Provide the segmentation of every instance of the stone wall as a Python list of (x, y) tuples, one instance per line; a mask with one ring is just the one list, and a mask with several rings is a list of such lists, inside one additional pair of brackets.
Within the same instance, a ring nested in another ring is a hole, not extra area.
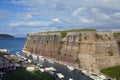
[(60, 32), (54, 32), (50, 33), (43, 33), (29, 34), (27, 38), (27, 40), (23, 50), (26, 55), (25, 51), (29, 52), (29, 54), (33, 54), (38, 56), (40, 55), (49, 58), (56, 60), (54, 61), (59, 61), (59, 62), (74, 66), (78, 68), (86, 68), (90, 70), (97, 71), (101, 69), (110, 67), (120, 65), (120, 45), (118, 45), (118, 38), (117, 41), (114, 37), (114, 33), (110, 32), (66, 32), (63, 34)]

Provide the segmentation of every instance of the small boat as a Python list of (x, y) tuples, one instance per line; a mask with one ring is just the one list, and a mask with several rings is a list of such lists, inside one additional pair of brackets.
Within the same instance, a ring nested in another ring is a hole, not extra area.
[(0, 53), (9, 54), (10, 52), (10, 50), (4, 49), (0, 49)]
[(26, 70), (28, 71), (32, 71), (36, 69), (33, 67), (27, 67)]
[(57, 70), (53, 67), (49, 67), (45, 68), (45, 71), (55, 71)]
[(64, 79), (64, 75), (60, 73), (58, 73), (56, 74), (59, 79)]
[(40, 68), (38, 69), (42, 72), (46, 71), (42, 68)]
[(17, 55), (20, 59), (21, 56), (19, 52), (16, 52), (16, 57)]
[(67, 65), (67, 68), (72, 71), (74, 70), (74, 67)]
[(28, 58), (28, 62), (31, 63), (33, 61), (29, 59)]
[(39, 58), (42, 62), (43, 61), (46, 59), (42, 56), (39, 56)]

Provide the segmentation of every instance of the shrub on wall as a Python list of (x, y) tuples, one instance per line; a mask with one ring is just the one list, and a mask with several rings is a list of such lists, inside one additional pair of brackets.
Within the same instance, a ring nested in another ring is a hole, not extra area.
[(98, 40), (99, 39), (103, 40), (103, 39), (102, 35), (100, 35), (96, 33), (95, 36)]
[(114, 54), (112, 50), (108, 51), (109, 56), (113, 56)]
[(68, 32), (61, 32), (60, 31), (62, 38), (66, 37), (67, 33)]
[(114, 36), (115, 38), (120, 37), (120, 32), (116, 32), (115, 34), (114, 32)]

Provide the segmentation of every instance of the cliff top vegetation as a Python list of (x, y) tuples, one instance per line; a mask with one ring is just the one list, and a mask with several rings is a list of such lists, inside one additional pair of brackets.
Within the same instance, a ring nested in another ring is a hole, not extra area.
[(81, 29), (77, 29), (69, 30), (65, 30), (61, 31), (63, 30), (59, 31), (53, 31), (43, 32), (39, 32), (42, 33), (49, 33), (62, 32), (74, 32), (87, 31), (98, 31), (96, 29), (88, 28), (85, 28)]
[(116, 38), (120, 37), (120, 32), (115, 32), (114, 35), (115, 39)]

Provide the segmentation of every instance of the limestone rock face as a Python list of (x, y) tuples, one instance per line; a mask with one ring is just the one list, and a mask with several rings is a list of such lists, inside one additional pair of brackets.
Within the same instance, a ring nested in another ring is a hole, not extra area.
[[(48, 58), (54, 59), (55, 61), (59, 61), (59, 62), (74, 66), (78, 68), (86, 68), (90, 70), (97, 71), (101, 69), (110, 67), (120, 65), (120, 45), (118, 42), (120, 39), (115, 40), (114, 33), (110, 32), (67, 32), (64, 34), (62, 34), (59, 32), (48, 33), (50, 32), (47, 33), (43, 33), (29, 34), (27, 38), (27, 40), (23, 50), (24, 52), (24, 54), (34, 54), (38, 56), (40, 55), (45, 57)], [(30, 53), (27, 53), (28, 51)], [(25, 52), (26, 50), (27, 52)]]

